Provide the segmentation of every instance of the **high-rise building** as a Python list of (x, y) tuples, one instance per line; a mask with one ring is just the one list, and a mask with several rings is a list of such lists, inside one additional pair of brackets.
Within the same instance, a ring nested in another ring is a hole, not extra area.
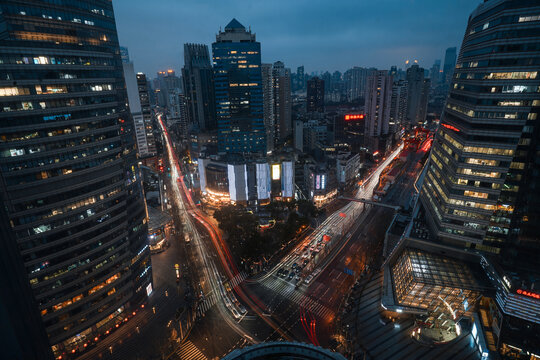
[(532, 40), (531, 36), (540, 32), (540, 5), (538, 1), (490, 0), (478, 6), (470, 16), (440, 126), (435, 136), (425, 179), (420, 195), (430, 227), (439, 242), (482, 252), (486, 258), (494, 263), (497, 292), (491, 307), (493, 341), (505, 358), (527, 359), (540, 352), (540, 272), (538, 260), (540, 256), (540, 169), (538, 154), (540, 143), (540, 126), (537, 119), (540, 106), (540, 67), (540, 52), (537, 40)]
[(372, 152), (381, 151), (385, 151), (387, 146), (386, 137), (389, 133), (389, 126), (391, 107), (391, 102), (393, 82), (392, 76), (385, 70), (378, 70), (370, 74), (368, 78), (366, 103), (365, 110), (366, 115), (364, 136), (366, 147)]
[(129, 52), (127, 47), (124, 47), (120, 46), (120, 50), (121, 58), (123, 63), (129, 63), (130, 61)]
[[(9, 221), (8, 237), (2, 236), (1, 249), (18, 258), (25, 266), (22, 275), (17, 268), (10, 269), (10, 276), (23, 278), (28, 283), (56, 358), (66, 358), (67, 353), (78, 353), (125, 319), (145, 300), (152, 289), (150, 260), (144, 202), (137, 164), (133, 125), (126, 107), (127, 99), (112, 2), (105, 1), (25, 2), (4, 0), (0, 4), (2, 27), (0, 45), (0, 140), (0, 190), (4, 210)], [(12, 292), (7, 295), (16, 298), (25, 294)]]
[(442, 82), (447, 85), (450, 84), (456, 63), (456, 55), (457, 51), (456, 47), (451, 47), (446, 49), (443, 68), (443, 75)]
[(406, 77), (408, 86), (407, 93), (408, 98), (407, 103), (408, 108), (407, 113), (407, 118), (408, 124), (413, 126), (419, 123), (424, 123), (427, 109), (427, 97), (424, 90), (425, 85), (424, 78), (424, 69), (415, 64), (407, 69), (407, 75)]
[(216, 129), (216, 123), (215, 104), (213, 82), (213, 72), (207, 45), (197, 44), (184, 44), (184, 66), (182, 70), (182, 76), (184, 88), (184, 92), (187, 108), (189, 125), (195, 125), (201, 131), (206, 131)]
[(434, 88), (435, 87), (439, 84), (441, 76), (440, 71), (441, 60), (435, 60), (435, 61), (430, 71), (430, 76), (431, 84)]
[(361, 98), (365, 99), (366, 93), (366, 88), (368, 75), (376, 69), (370, 68), (370, 69), (358, 67), (353, 67), (345, 72), (343, 76), (344, 86), (344, 90), (346, 97), (348, 101), (352, 101)]
[(148, 155), (153, 156), (157, 154), (154, 132), (154, 127), (152, 111), (150, 103), (150, 99), (149, 95), (150, 93), (145, 73), (138, 72), (136, 75), (137, 83), (138, 90), (145, 129), (147, 146), (148, 148)]
[(159, 71), (157, 75), (157, 83), (159, 91), (157, 97), (159, 106), (166, 107), (168, 117), (173, 121), (179, 121), (180, 117), (180, 104), (178, 100), (178, 95), (182, 93), (182, 80), (176, 75), (174, 70), (169, 69), (166, 71)]
[(216, 41), (212, 45), (214, 68), (214, 80), (218, 133), (218, 141), (219, 151), (227, 153), (265, 154), (267, 150), (263, 110), (263, 94), (261, 80), (261, 62), (260, 43), (256, 41), (255, 34), (248, 30), (234, 18), (225, 28), (216, 35)]
[(297, 88), (296, 90), (304, 91), (306, 86), (305, 75), (305, 69), (303, 65), (297, 68), (296, 76), (297, 82)]
[(149, 156), (148, 142), (146, 136), (146, 129), (141, 106), (137, 80), (134, 69), (134, 64), (131, 62), (122, 62), (123, 68), (124, 76), (128, 98), (129, 108), (133, 121), (138, 152), (141, 157), (145, 157)]
[(406, 121), (407, 109), (407, 92), (408, 86), (407, 82), (403, 80), (394, 81), (392, 89), (391, 102), (390, 109), (389, 130), (391, 134), (396, 134), (401, 127)]
[(267, 147), (267, 151), (274, 151), (275, 124), (274, 103), (273, 70), (273, 65), (264, 63), (265, 64), (261, 64), (261, 73), (263, 96), (263, 115), (266, 135)]
[(318, 77), (313, 77), (307, 81), (307, 112), (324, 112), (324, 100), (325, 88), (324, 81)]
[(275, 129), (274, 136), (274, 144), (276, 145), (292, 134), (292, 117), (291, 82), (291, 76), (290, 69), (284, 67), (283, 62), (278, 61), (273, 64), (272, 76), (273, 78), (273, 90), (274, 94), (273, 98), (274, 102)]

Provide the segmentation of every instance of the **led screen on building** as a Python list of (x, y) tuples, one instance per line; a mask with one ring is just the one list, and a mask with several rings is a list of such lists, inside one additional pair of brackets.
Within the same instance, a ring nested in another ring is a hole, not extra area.
[(294, 179), (293, 162), (288, 161), (282, 163), (282, 197), (287, 198), (292, 198), (294, 195), (293, 181)]
[(271, 186), (270, 181), (270, 169), (268, 163), (256, 163), (256, 170), (257, 192), (257, 196), (259, 200), (266, 200), (270, 198)]
[(280, 164), (273, 164), (272, 167), (272, 180), (279, 180), (280, 178)]

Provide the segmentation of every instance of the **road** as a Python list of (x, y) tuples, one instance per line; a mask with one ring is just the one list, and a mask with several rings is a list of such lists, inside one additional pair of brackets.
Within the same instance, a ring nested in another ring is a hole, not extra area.
[[(257, 342), (283, 339), (310, 342), (316, 345), (331, 346), (335, 323), (335, 318), (345, 294), (355, 277), (344, 272), (345, 267), (357, 275), (369, 260), (366, 256), (373, 245), (367, 238), (380, 239), (392, 218), (392, 211), (354, 202), (349, 203), (327, 217), (314, 231), (267, 273), (255, 279), (246, 279), (244, 274), (238, 272), (226, 245), (216, 225), (194, 204), (189, 191), (183, 183), (180, 168), (166, 128), (160, 121), (172, 170), (171, 176), (174, 184), (169, 194), (171, 201), (175, 201), (186, 228), (191, 235), (191, 268), (195, 269), (204, 295), (197, 310), (198, 319), (186, 340), (178, 348), (173, 357), (184, 359), (203, 359), (221, 357), (236, 348)], [(356, 198), (370, 198), (382, 171), (401, 152), (401, 145), (378, 166), (364, 182), (356, 194)], [(294, 265), (293, 275), (281, 276), (277, 273), (283, 268), (290, 272)], [(350, 256), (351, 252), (360, 256)]]

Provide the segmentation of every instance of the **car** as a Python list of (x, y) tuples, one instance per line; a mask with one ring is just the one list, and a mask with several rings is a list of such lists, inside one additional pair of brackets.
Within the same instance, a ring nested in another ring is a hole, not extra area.
[(308, 275), (304, 281), (306, 284), (309, 284), (313, 278), (313, 275), (309, 275), (309, 277)]
[(304, 267), (305, 266), (309, 263), (309, 259), (305, 259), (303, 262)]
[(283, 268), (281, 268), (277, 271), (276, 275), (278, 276), (281, 276), (284, 270)]
[(284, 279), (285, 278), (288, 276), (289, 272), (288, 270), (284, 270), (281, 275)]
[(297, 274), (301, 272), (302, 271), (302, 267), (300, 266), (299, 266), (295, 268), (295, 271)]
[(300, 280), (300, 276), (297, 274), (296, 276), (295, 274), (295, 279), (296, 281)]
[(292, 270), (291, 270), (288, 276), (289, 281), (290, 280), (293, 279), (293, 278), (295, 274), (296, 273)]
[(320, 267), (319, 269), (318, 267), (313, 273), (314, 276), (318, 275), (321, 271)]
[(238, 307), (241, 314), (245, 314), (247, 312), (244, 306), (240, 304), (238, 304)]
[(292, 264), (292, 268), (295, 269), (298, 265), (296, 262)]
[(241, 316), (235, 308), (232, 308), (231, 310), (233, 314), (236, 319), (240, 318)]

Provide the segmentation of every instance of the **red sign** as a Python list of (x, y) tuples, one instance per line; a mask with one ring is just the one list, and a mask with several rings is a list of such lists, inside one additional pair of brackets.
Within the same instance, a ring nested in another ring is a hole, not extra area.
[(348, 216), (344, 213), (342, 212), (341, 212), (340, 211), (339, 216), (344, 218)]
[(442, 126), (447, 128), (451, 130), (453, 130), (457, 132), (459, 132), (461, 131), (457, 128), (453, 126), (446, 124), (441, 124)]
[(535, 298), (536, 299), (540, 299), (540, 294), (539, 294), (525, 290), (519, 289), (515, 292), (517, 292), (517, 294), (523, 295), (529, 297)]
[(345, 120), (347, 121), (351, 120), (355, 120), (364, 119), (364, 114), (347, 114), (349, 115), (345, 115)]

